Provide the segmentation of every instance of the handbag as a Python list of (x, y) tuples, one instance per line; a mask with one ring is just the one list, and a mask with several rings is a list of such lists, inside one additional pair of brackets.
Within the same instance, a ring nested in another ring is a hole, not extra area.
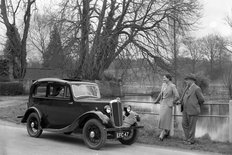
[(184, 105), (182, 103), (181, 105), (180, 109), (181, 107), (180, 111), (183, 112), (184, 108)]

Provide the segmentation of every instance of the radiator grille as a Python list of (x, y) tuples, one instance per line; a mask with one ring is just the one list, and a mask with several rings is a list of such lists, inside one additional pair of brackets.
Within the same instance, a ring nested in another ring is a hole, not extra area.
[(123, 119), (122, 104), (121, 102), (114, 102), (111, 104), (112, 108), (112, 117), (114, 124), (114, 125), (120, 127), (118, 126), (122, 126)]

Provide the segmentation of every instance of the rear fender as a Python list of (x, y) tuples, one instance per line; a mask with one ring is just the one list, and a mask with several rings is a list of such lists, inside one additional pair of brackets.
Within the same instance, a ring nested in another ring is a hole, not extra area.
[(35, 107), (31, 107), (28, 109), (27, 110), (24, 115), (21, 121), (22, 123), (26, 123), (27, 119), (28, 118), (30, 114), (34, 112), (38, 114), (40, 121), (42, 117), (42, 116), (39, 110)]

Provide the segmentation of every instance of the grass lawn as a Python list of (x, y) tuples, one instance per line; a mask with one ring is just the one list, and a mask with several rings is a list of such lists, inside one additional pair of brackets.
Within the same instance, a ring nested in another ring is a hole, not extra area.
[(210, 141), (210, 139), (207, 135), (203, 137), (199, 138), (196, 139), (196, 143), (193, 145), (187, 145), (183, 143), (182, 135), (182, 133), (177, 133), (178, 136), (170, 137), (161, 141), (160, 142), (158, 138), (160, 133), (160, 129), (154, 128), (158, 124), (157, 119), (151, 119), (151, 117), (157, 117), (155, 116), (150, 116), (146, 114), (145, 115), (141, 115), (141, 122), (144, 127), (140, 132), (139, 139), (138, 137), (138, 142), (146, 144), (152, 144), (161, 146), (166, 147), (170, 147), (183, 149), (194, 150), (204, 151), (218, 153), (232, 155), (232, 145), (231, 143)]
[[(146, 115), (141, 115), (142, 120), (141, 122), (144, 127), (143, 129), (140, 129), (138, 141), (136, 142), (147, 144), (151, 144), (172, 148), (176, 148), (192, 150), (196, 150), (203, 151), (212, 152), (231, 155), (232, 153), (232, 144), (230, 143), (218, 142), (211, 141), (209, 137), (206, 136), (201, 138), (196, 139), (196, 144), (192, 145), (187, 145), (183, 144), (182, 139), (178, 137), (170, 137), (161, 142), (158, 140), (159, 130), (154, 128), (155, 125), (156, 127), (157, 121), (158, 120), (150, 118)], [(0, 119), (7, 121), (13, 122), (17, 124), (20, 124), (20, 119), (16, 117), (22, 115), (23, 115), (26, 110), (26, 106), (27, 98), (25, 97), (1, 97), (0, 100)], [(7, 107), (6, 105), (5, 103), (7, 103)], [(14, 103), (17, 102), (17, 104)]]

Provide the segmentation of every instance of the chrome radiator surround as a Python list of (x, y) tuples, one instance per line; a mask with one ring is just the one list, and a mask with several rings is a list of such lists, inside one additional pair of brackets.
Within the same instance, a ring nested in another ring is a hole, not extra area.
[(110, 104), (111, 110), (112, 108), (111, 114), (111, 118), (112, 122), (115, 127), (121, 127), (123, 123), (123, 112), (122, 103), (119, 101), (115, 101), (117, 102), (111, 102)]

